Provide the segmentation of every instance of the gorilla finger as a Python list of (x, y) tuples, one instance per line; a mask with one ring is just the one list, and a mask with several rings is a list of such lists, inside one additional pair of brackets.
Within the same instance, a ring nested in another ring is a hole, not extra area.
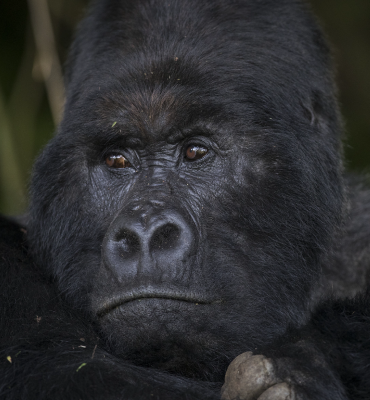
[(253, 356), (251, 352), (247, 352), (238, 356), (230, 365), (226, 373), (225, 379), (225, 383), (222, 389), (222, 400), (232, 400), (236, 399), (245, 400), (251, 400), (256, 398), (259, 396), (271, 386), (277, 384), (278, 382), (274, 372), (274, 367), (272, 361), (261, 355), (257, 355)]
[(260, 396), (259, 396), (257, 400), (296, 400), (296, 397), (293, 389), (286, 383), (280, 383), (271, 387), (267, 390)]

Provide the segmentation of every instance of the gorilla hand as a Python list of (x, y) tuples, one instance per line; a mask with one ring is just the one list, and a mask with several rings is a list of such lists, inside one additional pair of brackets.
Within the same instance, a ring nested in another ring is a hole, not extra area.
[[(231, 363), (226, 373), (224, 385), (222, 389), (222, 400), (330, 400), (349, 400), (340, 377), (333, 370), (333, 359), (341, 359), (333, 346), (324, 338), (315, 343), (309, 339), (303, 339), (297, 331), (294, 336), (285, 337), (284, 341), (263, 350), (264, 355), (255, 355), (251, 352), (247, 352), (240, 355)], [(338, 355), (329, 359), (322, 350), (323, 345), (331, 355)], [(287, 342), (295, 337), (295, 343)], [(314, 330), (310, 330), (311, 335), (315, 335)]]
[(225, 383), (222, 389), (222, 400), (251, 400), (255, 399), (262, 400), (295, 400), (295, 392), (287, 383), (283, 382), (276, 376), (273, 361), (261, 355), (255, 355), (251, 352), (247, 352), (240, 355), (230, 364), (225, 377)]

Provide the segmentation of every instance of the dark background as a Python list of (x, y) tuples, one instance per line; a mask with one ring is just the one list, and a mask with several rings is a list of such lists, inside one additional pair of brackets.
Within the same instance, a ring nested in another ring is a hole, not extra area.
[[(88, 0), (0, 0), (0, 213), (15, 214), (23, 212), (27, 206), (27, 186), (34, 158), (52, 135), (60, 115), (63, 90), (60, 84), (61, 78), (60, 67), (65, 61), (76, 24), (82, 17)], [(310, 0), (311, 4), (332, 45), (337, 71), (337, 80), (340, 92), (340, 101), (346, 125), (346, 135), (345, 150), (347, 169), (363, 172), (370, 171), (370, 0)], [(54, 34), (55, 41), (50, 40)]]

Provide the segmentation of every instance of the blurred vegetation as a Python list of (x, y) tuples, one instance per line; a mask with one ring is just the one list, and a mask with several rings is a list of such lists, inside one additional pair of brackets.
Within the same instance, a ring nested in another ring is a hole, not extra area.
[[(0, 5), (0, 212), (8, 214), (23, 213), (27, 206), (27, 185), (34, 160), (39, 151), (52, 136), (63, 109), (63, 94), (61, 66), (64, 64), (75, 27), (85, 11), (88, 0), (1, 0)], [(340, 90), (340, 99), (346, 124), (347, 138), (345, 147), (348, 168), (354, 170), (362, 170), (370, 168), (370, 0), (310, 0), (312, 6), (326, 32), (333, 47), (337, 68), (337, 79)]]
[(337, 82), (339, 87), (340, 101), (345, 123), (346, 133), (345, 152), (348, 168), (352, 170), (369, 172), (370, 162), (370, 0), (311, 0), (310, 2), (332, 46), (337, 70)]

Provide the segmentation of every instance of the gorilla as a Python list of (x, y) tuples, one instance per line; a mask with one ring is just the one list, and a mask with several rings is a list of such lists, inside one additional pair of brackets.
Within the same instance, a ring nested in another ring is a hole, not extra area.
[(1, 218), (0, 385), (0, 399), (55, 399), (194, 400), (198, 399), (289, 400), (370, 399), (370, 294), (366, 292), (370, 274), (370, 192), (359, 178), (345, 176), (342, 165), (342, 128), (328, 47), (306, 4), (295, 0), (95, 0), (81, 24), (66, 67), (66, 103), (64, 117), (55, 136), (36, 160), (30, 190), (30, 205), (26, 225)]

